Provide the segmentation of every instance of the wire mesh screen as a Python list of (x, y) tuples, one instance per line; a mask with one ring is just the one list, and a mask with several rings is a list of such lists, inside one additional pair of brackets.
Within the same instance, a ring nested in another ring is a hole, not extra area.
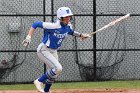
[[(42, 74), (43, 74), (45, 69), (44, 65), (37, 57), (36, 53), (36, 49), (42, 41), (42, 37), (45, 32), (41, 29), (36, 29), (36, 30), (32, 38), (32, 42), (26, 49), (21, 43), (25, 38), (33, 22), (38, 21), (49, 21), (56, 20), (56, 12), (59, 7), (66, 6), (70, 7), (74, 14), (72, 22), (74, 30), (83, 33), (89, 33), (93, 31), (95, 25), (96, 24), (96, 29), (99, 29), (113, 20), (121, 17), (116, 15), (120, 15), (128, 13), (139, 14), (139, 7), (140, 1), (138, 0), (133, 1), (119, 0), (96, 0), (96, 4), (94, 4), (93, 0), (35, 0), (0, 0), (0, 31), (1, 35), (0, 42), (0, 78), (0, 82), (16, 83), (18, 82), (23, 83), (27, 82), (31, 82)], [(84, 41), (81, 40), (77, 37), (70, 36), (63, 41), (62, 47), (58, 49), (59, 60), (63, 67), (63, 71), (56, 81), (83, 81), (104, 80), (116, 80), (120, 79), (124, 80), (131, 79), (139, 79), (140, 73), (140, 64), (139, 60), (140, 56), (139, 50), (140, 43), (139, 45), (140, 30), (139, 32), (140, 27), (139, 25), (140, 19), (138, 15), (130, 18), (119, 23), (100, 32), (96, 33), (95, 37), (92, 37)], [(95, 23), (94, 18), (94, 14), (96, 14), (96, 23)], [(92, 12), (96, 6), (96, 13)], [(127, 49), (131, 49), (131, 51), (127, 51)]]
[[(98, 33), (96, 35), (97, 39), (96, 37), (97, 42), (96, 44), (97, 49), (117, 49), (114, 51), (98, 51), (96, 57), (97, 55), (97, 78), (100, 80), (123, 79), (139, 79), (138, 77), (139, 73), (137, 73), (136, 69), (138, 70), (140, 69), (135, 67), (135, 65), (140, 65), (140, 64), (136, 62), (139, 62), (139, 60), (137, 60), (139, 53), (138, 51), (133, 52), (123, 51), (117, 51), (118, 50), (121, 49), (139, 49), (139, 30), (138, 24), (139, 26), (139, 17), (131, 17), (131, 18), (120, 23), (103, 31), (104, 32)], [(97, 28), (99, 28), (106, 24), (111, 18), (112, 21), (112, 17), (98, 17), (97, 20)], [(132, 56), (133, 54), (133, 57), (130, 57), (130, 55)], [(135, 68), (135, 69), (134, 71), (133, 68)], [(136, 73), (135, 75), (133, 74)], [(129, 54), (130, 53), (132, 54)], [(135, 58), (137, 59), (134, 59)]]
[(105, 14), (111, 14), (124, 13), (122, 14), (127, 13), (139, 14), (140, 13), (139, 6), (139, 2), (140, 4), (139, 0), (129, 1), (123, 0), (119, 1), (121, 0), (96, 0), (96, 10), (97, 14), (102, 14), (100, 13)]
[[(0, 10), (1, 14), (14, 14), (12, 13), (17, 14), (43, 14), (43, 7), (42, 9), (43, 5), (43, 0), (36, 0), (36, 2), (33, 0), (27, 1), (29, 0), (14, 0), (10, 1), (6, 0), (0, 0), (0, 4), (1, 8)], [(50, 10), (48, 7), (47, 10)], [(49, 1), (48, 2), (49, 4)]]
[(83, 1), (79, 0), (59, 0), (59, 2), (56, 0), (52, 1), (54, 2), (54, 12), (61, 6), (67, 6), (71, 8), (74, 14), (93, 14), (93, 0), (81, 0)]

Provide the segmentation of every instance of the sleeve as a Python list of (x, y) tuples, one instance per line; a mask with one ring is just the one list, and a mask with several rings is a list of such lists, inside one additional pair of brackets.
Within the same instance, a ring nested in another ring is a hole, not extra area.
[(73, 35), (74, 32), (71, 28), (69, 33), (68, 31), (69, 36), (70, 35)]
[(60, 27), (60, 22), (58, 21), (54, 22), (56, 23), (47, 22), (43, 22), (42, 26), (43, 24), (43, 28), (48, 29), (52, 29)]
[(71, 31), (67, 34), (79, 37), (81, 36), (81, 33), (80, 33), (76, 31), (73, 31), (71, 28)]
[(38, 22), (34, 22), (32, 25), (32, 26), (35, 30), (37, 27), (42, 28), (48, 29), (52, 29), (60, 27), (60, 23), (61, 22), (57, 21), (54, 23), (49, 22), (45, 22), (37, 21)]
[(75, 36), (80, 37), (81, 35), (81, 33), (74, 31), (73, 34)]
[(37, 27), (42, 28), (43, 28), (43, 22), (39, 21), (35, 22), (32, 24), (32, 26), (35, 30)]
[(77, 32), (72, 29), (72, 25), (71, 24), (67, 24), (70, 26), (70, 30), (69, 34), (75, 36), (80, 37), (81, 35), (81, 33)]

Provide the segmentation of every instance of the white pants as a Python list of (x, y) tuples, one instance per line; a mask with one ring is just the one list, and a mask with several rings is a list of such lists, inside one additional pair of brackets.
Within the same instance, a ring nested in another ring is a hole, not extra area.
[(37, 51), (38, 58), (42, 61), (42, 62), (46, 64), (48, 70), (49, 69), (56, 69), (56, 74), (59, 74), (62, 70), (62, 65), (59, 63), (58, 58), (57, 50), (48, 48), (44, 43), (42, 43), (38, 46)]

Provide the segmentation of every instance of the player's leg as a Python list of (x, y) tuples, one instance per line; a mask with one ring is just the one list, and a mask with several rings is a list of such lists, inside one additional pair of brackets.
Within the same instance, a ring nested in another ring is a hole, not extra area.
[[(38, 81), (42, 82), (46, 81), (45, 87), (44, 90), (46, 92), (48, 92), (52, 84), (57, 77), (61, 72), (62, 71), (62, 67), (60, 63), (59, 64), (58, 60), (52, 55), (53, 54), (48, 51), (43, 51), (40, 53), (38, 53), (39, 58), (50, 68), (52, 69), (47, 69), (46, 73), (39, 78)], [(46, 55), (45, 57), (43, 56)]]
[[(48, 49), (44, 44), (40, 44), (38, 49), (36, 50), (38, 50), (37, 54), (40, 60), (42, 60), (42, 62), (44, 62), (47, 66), (48, 67), (51, 69), (47, 69), (46, 73), (41, 76), (38, 80), (39, 82), (43, 82), (46, 81), (45, 90), (44, 88), (45, 92), (48, 92), (50, 88), (56, 77), (60, 74), (62, 70), (62, 66), (61, 65), (58, 61), (57, 51), (56, 50)], [(40, 86), (39, 90), (41, 88)], [(56, 55), (53, 55), (54, 54)]]
[[(47, 90), (48, 92), (50, 88), (55, 79), (52, 80), (48, 79), (47, 80), (45, 84), (44, 91), (47, 93), (48, 93)], [(58, 60), (58, 56), (57, 51), (56, 51), (52, 49), (50, 49), (50, 51), (57, 60)], [(51, 67), (46, 66), (49, 68)], [(58, 74), (57, 73), (57, 75), (58, 75)]]

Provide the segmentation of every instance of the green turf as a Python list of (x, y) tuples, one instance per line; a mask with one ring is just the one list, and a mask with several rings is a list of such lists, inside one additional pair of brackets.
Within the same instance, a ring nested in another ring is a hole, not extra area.
[[(134, 80), (136, 81), (111, 81), (95, 82), (79, 82), (63, 83), (54, 83), (52, 87), (52, 89), (71, 89), (86, 88), (131, 88), (140, 89), (140, 81), (138, 80)], [(13, 85), (0, 85), (0, 90), (16, 90), (14, 89), (19, 90), (34, 90), (35, 88), (36, 87), (32, 84), (17, 84)]]
[(140, 90), (140, 81), (104, 81), (102, 82), (83, 82), (69, 83), (61, 83), (63, 84), (59, 83), (57, 85), (57, 82), (54, 86), (53, 84), (53, 88), (67, 88), (65, 89), (72, 88), (139, 88)]

